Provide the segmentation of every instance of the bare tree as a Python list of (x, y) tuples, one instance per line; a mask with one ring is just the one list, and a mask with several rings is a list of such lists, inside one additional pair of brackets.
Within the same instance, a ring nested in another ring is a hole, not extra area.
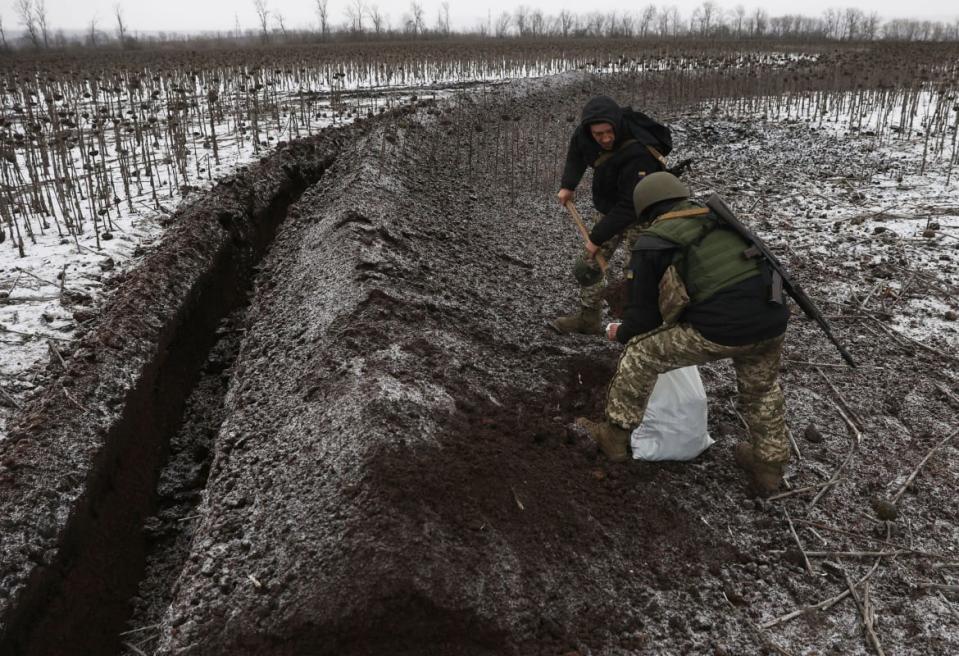
[(738, 4), (733, 10), (733, 25), (734, 31), (737, 37), (742, 37), (746, 14), (746, 9), (742, 4)]
[(529, 7), (525, 5), (519, 5), (514, 12), (514, 20), (519, 37), (525, 37), (528, 33), (528, 29)]
[(316, 0), (316, 8), (319, 21), (320, 32), (322, 37), (326, 37), (329, 31), (329, 23), (328, 0)]
[(49, 48), (49, 37), (48, 12), (46, 7), (45, 0), (35, 0), (35, 11), (36, 21), (42, 37), (44, 48)]
[(117, 37), (121, 47), (125, 47), (127, 38), (126, 34), (127, 28), (123, 16), (121, 5), (118, 2), (114, 7), (114, 11), (117, 24)]
[(751, 35), (755, 37), (762, 37), (766, 32), (768, 21), (768, 14), (763, 8), (756, 8), (751, 18)]
[(673, 34), (677, 34), (681, 23), (681, 17), (679, 9), (674, 5), (667, 10), (670, 15), (670, 21), (671, 29)]
[(424, 11), (421, 3), (414, 0), (410, 4), (410, 17), (409, 21), (412, 27), (413, 34), (421, 34), (425, 31)]
[(26, 33), (34, 47), (39, 49), (41, 44), (41, 39), (33, 2), (33, 0), (16, 0), (16, 9)]
[(669, 34), (671, 19), (671, 13), (668, 8), (662, 10), (659, 14), (657, 24), (659, 35), (666, 38)]
[(601, 12), (595, 11), (588, 14), (585, 19), (585, 27), (588, 35), (595, 36), (601, 36), (603, 35), (606, 23), (606, 17)]
[(879, 15), (876, 11), (872, 11), (865, 17), (863, 25), (863, 37), (869, 40), (873, 40), (877, 37), (879, 29), (880, 21)]
[(504, 10), (498, 17), (495, 24), (495, 36), (501, 38), (508, 36), (512, 19), (511, 15)]
[(864, 17), (863, 12), (859, 9), (850, 7), (845, 10), (845, 25), (849, 40), (854, 40), (860, 38), (860, 33), (861, 27)]
[(839, 20), (839, 15), (837, 11), (831, 8), (824, 11), (823, 16), (823, 28), (827, 37), (831, 37), (836, 33)]
[(373, 27), (374, 33), (378, 35), (382, 34), (386, 25), (386, 18), (377, 5), (374, 4), (369, 6), (367, 12)]
[(448, 36), (451, 30), (450, 13), (450, 3), (444, 0), (439, 6), (437, 20), (437, 31), (443, 35)]
[(259, 21), (261, 32), (261, 36), (264, 42), (269, 40), (269, 18), (270, 10), (268, 9), (266, 0), (253, 0), (253, 5)]
[(570, 11), (563, 9), (558, 16), (558, 23), (560, 32), (563, 37), (568, 37), (574, 25), (575, 17)]
[(91, 47), (95, 47), (98, 45), (99, 37), (99, 33), (97, 25), (97, 18), (95, 14), (91, 19), (88, 28), (88, 43)]
[(4, 29), (2, 16), (0, 16), (0, 47), (4, 50), (8, 50), (8, 45), (5, 34), (5, 29)]
[(529, 17), (529, 31), (532, 36), (544, 36), (546, 29), (546, 20), (542, 10), (537, 8), (532, 10)]
[(285, 20), (281, 12), (275, 12), (275, 16), (274, 19), (278, 30), (283, 38), (286, 39), (287, 33), (285, 26)]
[(647, 37), (652, 25), (654, 19), (656, 15), (656, 9), (654, 5), (650, 4), (644, 8), (640, 15), (638, 28), (640, 36), (644, 38)]
[(365, 12), (365, 5), (364, 0), (351, 0), (345, 9), (345, 13), (350, 31), (355, 34), (363, 33), (364, 29), (363, 19)]
[(713, 28), (713, 24), (716, 19), (716, 15), (718, 8), (712, 0), (705, 0), (697, 10), (699, 21), (699, 30), (701, 34), (706, 35), (710, 34)]

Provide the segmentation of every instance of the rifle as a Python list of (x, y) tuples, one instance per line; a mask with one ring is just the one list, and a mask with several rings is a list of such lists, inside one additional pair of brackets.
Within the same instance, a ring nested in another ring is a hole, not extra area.
[(785, 268), (759, 237), (735, 217), (733, 213), (718, 195), (714, 194), (707, 200), (706, 205), (717, 214), (724, 223), (734, 230), (751, 245), (742, 254), (749, 258), (761, 256), (768, 262), (773, 271), (771, 297), (771, 301), (781, 303), (783, 290), (787, 292), (809, 318), (817, 322), (829, 340), (836, 346), (844, 360), (852, 367), (857, 366), (852, 357), (834, 336), (827, 321), (819, 310), (798, 284), (791, 279)]
[[(579, 231), (585, 242), (589, 242), (589, 233), (583, 220), (575, 206), (572, 202), (568, 202), (564, 205), (569, 211), (577, 226)], [(601, 253), (597, 252), (594, 257), (602, 272), (606, 273), (608, 266), (604, 256)]]

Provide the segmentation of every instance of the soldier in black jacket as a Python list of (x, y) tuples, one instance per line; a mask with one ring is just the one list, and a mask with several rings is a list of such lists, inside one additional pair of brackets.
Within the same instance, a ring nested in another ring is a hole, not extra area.
[[(558, 198), (562, 205), (572, 201), (577, 187), (587, 167), (593, 167), (592, 198), (594, 207), (602, 216), (591, 229), (586, 255), (578, 258), (573, 274), (581, 286), (581, 308), (578, 313), (556, 319), (550, 324), (560, 333), (602, 334), (602, 294), (606, 283), (593, 257), (598, 251), (609, 261), (624, 240), (630, 248), (642, 226), (637, 221), (632, 199), (634, 186), (647, 174), (665, 169), (665, 155), (669, 148), (667, 129), (640, 113), (620, 106), (608, 96), (597, 96), (588, 101), (582, 112), (582, 121), (571, 137)], [(649, 129), (660, 129), (660, 134), (651, 134)], [(662, 143), (663, 132), (668, 143)]]

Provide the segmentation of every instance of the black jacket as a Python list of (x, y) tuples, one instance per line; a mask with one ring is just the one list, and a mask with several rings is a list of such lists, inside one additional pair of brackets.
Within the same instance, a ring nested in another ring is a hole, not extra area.
[[(689, 324), (710, 341), (727, 346), (740, 346), (754, 343), (780, 335), (786, 330), (789, 314), (786, 304), (770, 303), (767, 278), (759, 274), (721, 290), (703, 301), (690, 304), (679, 318), (680, 322)], [(643, 249), (640, 243), (640, 249), (633, 251), (629, 266), (631, 277), (622, 323), (617, 332), (617, 341), (625, 344), (633, 337), (657, 328), (662, 322), (659, 306), (659, 282), (672, 261), (676, 248)], [(657, 212), (656, 216), (670, 210), (670, 203)]]
[(575, 190), (588, 166), (592, 166), (604, 151), (591, 136), (590, 127), (594, 123), (607, 122), (613, 125), (616, 136), (613, 154), (594, 170), (592, 186), (592, 199), (595, 209), (606, 216), (591, 229), (590, 238), (595, 244), (602, 244), (636, 221), (632, 198), (633, 188), (643, 176), (664, 168), (642, 142), (624, 143), (637, 137), (630, 132), (628, 117), (633, 111), (629, 108), (622, 108), (608, 96), (598, 96), (591, 99), (583, 109), (581, 122), (571, 137), (561, 182), (562, 188)]

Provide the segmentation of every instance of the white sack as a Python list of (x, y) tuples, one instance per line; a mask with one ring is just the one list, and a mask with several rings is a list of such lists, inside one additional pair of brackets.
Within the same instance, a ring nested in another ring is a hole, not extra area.
[(714, 443), (707, 431), (707, 410), (706, 395), (697, 366), (688, 366), (659, 375), (647, 405), (643, 421), (631, 434), (631, 444), (634, 459), (651, 461), (672, 460), (680, 461), (693, 459)]

